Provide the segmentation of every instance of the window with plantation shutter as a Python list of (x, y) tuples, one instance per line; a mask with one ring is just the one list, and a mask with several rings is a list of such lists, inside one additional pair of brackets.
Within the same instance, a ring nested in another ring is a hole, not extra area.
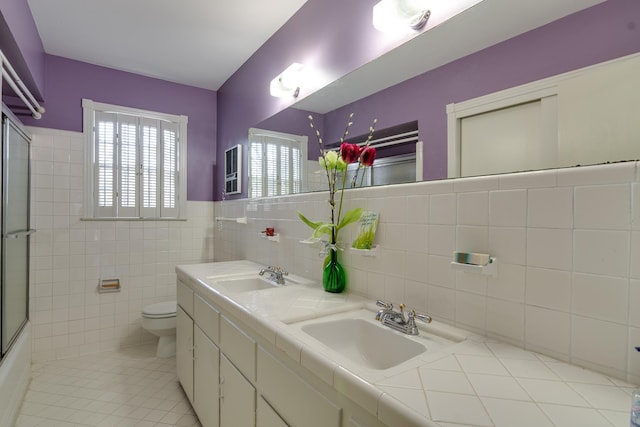
[(249, 160), (249, 185), (248, 196), (254, 198), (298, 193), (302, 191), (302, 179), (304, 175), (304, 162), (307, 158), (307, 137), (253, 128), (249, 130), (250, 155)]
[(167, 219), (184, 217), (186, 192), (186, 117), (169, 115), (97, 103), (83, 99), (85, 134), (91, 148), (87, 154), (87, 168), (91, 183), (87, 189), (87, 212), (94, 218), (151, 219)]

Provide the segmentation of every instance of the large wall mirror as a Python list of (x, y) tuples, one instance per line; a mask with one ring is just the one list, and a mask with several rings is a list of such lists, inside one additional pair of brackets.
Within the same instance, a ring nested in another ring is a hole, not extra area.
[[(617, 60), (614, 73), (593, 67), (597, 61), (585, 64), (588, 73), (577, 72), (575, 79), (561, 83), (554, 99), (545, 99), (536, 104), (526, 100), (511, 102), (515, 110), (504, 111), (498, 123), (516, 123), (511, 131), (531, 130), (533, 112), (556, 127), (552, 130), (536, 128), (537, 138), (552, 142), (538, 149), (544, 158), (538, 162), (521, 162), (531, 159), (530, 149), (514, 156), (521, 160), (496, 169), (465, 164), (466, 172), (461, 172), (461, 147), (476, 144), (469, 159), (479, 161), (496, 156), (473, 142), (461, 142), (460, 130), (472, 134), (482, 141), (496, 142), (492, 130), (496, 125), (491, 121), (477, 120), (482, 114), (509, 106), (474, 110), (478, 103), (491, 103), (482, 97), (519, 85), (502, 85), (519, 79), (506, 72), (503, 79), (496, 78), (486, 87), (496, 86), (498, 90), (481, 92), (480, 102), (474, 94), (473, 81), (456, 81), (457, 75), (445, 76), (438, 87), (421, 88), (423, 99), (416, 97), (412, 86), (429, 73), (449, 68), (451, 64), (484, 54), (483, 49), (495, 47), (520, 35), (525, 48), (529, 33), (539, 46), (530, 53), (542, 57), (538, 63), (532, 60), (532, 68), (542, 62), (546, 70), (521, 70), (522, 75), (542, 75), (543, 78), (519, 78), (528, 83), (583, 68), (567, 62), (566, 69), (545, 75), (559, 61), (553, 55), (549, 40), (579, 30), (604, 12), (625, 16), (629, 9), (638, 14), (638, 7), (628, 2), (613, 0), (544, 0), (537, 2), (509, 2), (497, 0), (484, 0), (450, 20), (414, 38), (388, 53), (254, 126), (261, 131), (273, 132), (307, 138), (307, 165), (296, 187), (298, 192), (325, 190), (314, 183), (313, 168), (320, 153), (306, 117), (311, 114), (325, 131), (325, 141), (338, 141), (347, 114), (354, 110), (367, 128), (373, 115), (388, 120), (379, 127), (384, 129), (411, 122), (418, 123), (418, 138), (410, 143), (411, 149), (389, 154), (381, 163), (398, 161), (408, 173), (400, 172), (393, 182), (380, 182), (373, 185), (517, 171), (640, 159), (639, 128), (629, 118), (640, 110), (638, 74), (640, 61), (632, 55), (629, 60)], [(640, 43), (636, 42), (621, 53), (602, 54), (603, 62), (640, 51)], [(502, 143), (511, 139), (526, 147), (528, 143), (527, 131), (516, 137), (506, 129), (506, 136), (499, 137)], [(606, 26), (619, 25), (619, 32), (633, 32), (635, 27), (614, 18)], [(611, 139), (627, 141), (626, 148), (617, 153), (607, 147)], [(451, 105), (457, 105), (457, 113), (446, 117)], [(505, 150), (504, 145), (495, 143), (495, 150)], [(515, 68), (515, 64), (504, 64), (507, 71)], [(627, 21), (636, 22), (640, 16), (631, 16)], [(624, 104), (624, 112), (613, 113)], [(566, 156), (572, 152), (578, 154), (574, 159)], [(439, 105), (428, 104), (438, 97)], [(513, 113), (520, 122), (512, 121)], [(486, 61), (495, 60), (487, 55)], [(458, 89), (466, 84), (467, 90)], [(627, 76), (626, 81), (617, 77)]]

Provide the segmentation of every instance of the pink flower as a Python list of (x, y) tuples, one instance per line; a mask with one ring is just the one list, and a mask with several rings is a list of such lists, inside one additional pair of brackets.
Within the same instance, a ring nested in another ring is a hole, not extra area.
[(359, 146), (356, 144), (351, 144), (347, 142), (342, 142), (340, 149), (340, 153), (342, 158), (345, 163), (349, 164), (358, 161), (359, 156), (360, 152)]
[(364, 148), (360, 154), (360, 163), (364, 166), (372, 166), (374, 162), (376, 154), (376, 149), (372, 147), (368, 146)]

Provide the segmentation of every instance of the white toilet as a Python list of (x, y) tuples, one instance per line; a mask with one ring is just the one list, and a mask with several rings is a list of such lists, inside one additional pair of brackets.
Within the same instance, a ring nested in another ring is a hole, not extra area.
[(142, 327), (149, 332), (159, 337), (156, 356), (160, 358), (165, 358), (174, 356), (176, 352), (176, 301), (170, 301), (168, 302), (158, 303), (145, 306), (142, 311)]

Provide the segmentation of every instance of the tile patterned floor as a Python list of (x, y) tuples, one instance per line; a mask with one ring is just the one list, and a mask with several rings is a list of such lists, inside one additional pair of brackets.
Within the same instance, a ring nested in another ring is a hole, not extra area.
[(139, 346), (103, 353), (62, 360), (57, 360), (33, 365), (32, 372), (33, 377), (15, 427), (72, 427), (87, 426), (110, 427), (201, 427), (176, 378), (175, 358), (159, 359), (155, 357), (155, 346)]

